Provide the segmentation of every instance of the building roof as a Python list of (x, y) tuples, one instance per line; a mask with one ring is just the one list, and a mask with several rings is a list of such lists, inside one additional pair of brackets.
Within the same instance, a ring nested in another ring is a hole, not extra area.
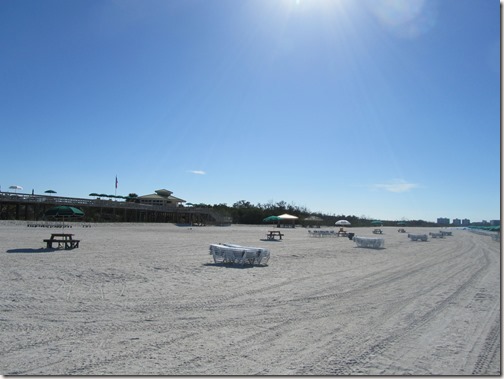
[(162, 200), (174, 202), (187, 202), (184, 200), (171, 195), (167, 197), (165, 196), (161, 196), (156, 193), (152, 193), (154, 194), (142, 195), (144, 196), (138, 196), (138, 199), (149, 200)]

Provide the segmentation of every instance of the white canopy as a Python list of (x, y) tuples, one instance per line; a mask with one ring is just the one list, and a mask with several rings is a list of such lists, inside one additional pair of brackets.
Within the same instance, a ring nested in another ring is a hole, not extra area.
[(287, 214), (284, 214), (279, 216), (278, 215), (279, 219), (286, 220), (295, 220), (299, 218), (296, 216), (291, 215)]

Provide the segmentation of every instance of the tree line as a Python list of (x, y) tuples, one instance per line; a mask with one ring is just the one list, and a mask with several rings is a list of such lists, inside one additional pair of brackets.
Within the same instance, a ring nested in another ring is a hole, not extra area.
[[(334, 226), (335, 222), (342, 219), (348, 220), (353, 226), (358, 227), (371, 226), (372, 219), (365, 216), (360, 216), (340, 214), (328, 214), (317, 212), (312, 212), (305, 207), (293, 204), (289, 204), (284, 201), (253, 204), (245, 200), (240, 200), (229, 206), (225, 203), (211, 205), (202, 203), (196, 204), (192, 204), (193, 207), (200, 208), (210, 208), (223, 214), (230, 216), (235, 224), (263, 224), (263, 219), (273, 215), (277, 216), (285, 213), (299, 217), (298, 224), (311, 225), (316, 224), (326, 226)], [(436, 226), (436, 223), (429, 222), (422, 220), (408, 220), (405, 225), (412, 226)], [(384, 226), (396, 226), (400, 220), (381, 220)], [(313, 216), (323, 219), (317, 223), (303, 220)]]

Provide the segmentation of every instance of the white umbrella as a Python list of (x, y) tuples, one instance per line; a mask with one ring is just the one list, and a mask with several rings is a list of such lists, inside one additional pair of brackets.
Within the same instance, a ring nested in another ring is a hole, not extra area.
[(16, 190), (21, 190), (24, 188), (22, 187), (17, 185), (13, 185), (9, 187), (9, 189), (13, 189), (16, 193), (18, 191)]
[(349, 226), (352, 224), (349, 221), (345, 220), (340, 220), (336, 222), (335, 225), (340, 226)]

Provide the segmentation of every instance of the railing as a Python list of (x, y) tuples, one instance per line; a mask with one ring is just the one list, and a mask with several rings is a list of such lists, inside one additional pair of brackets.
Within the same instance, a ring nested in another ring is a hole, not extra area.
[[(145, 209), (151, 210), (159, 207), (154, 207), (150, 205), (119, 201), (96, 199), (91, 199), (75, 198), (55, 196), (25, 194), (6, 192), (0, 192), (0, 200), (7, 201), (29, 203), (45, 203), (67, 205), (95, 206), (96, 207), (102, 206), (127, 208), (136, 209)], [(160, 207), (164, 209), (167, 207)]]
[(0, 201), (34, 204), (50, 204), (76, 206), (101, 207), (149, 211), (194, 214), (206, 214), (214, 218), (216, 222), (223, 223), (231, 223), (231, 218), (220, 214), (212, 209), (192, 207), (178, 207), (174, 205), (161, 206), (157, 205), (142, 204), (131, 202), (112, 200), (75, 198), (55, 196), (28, 194), (8, 192), (0, 192)]

